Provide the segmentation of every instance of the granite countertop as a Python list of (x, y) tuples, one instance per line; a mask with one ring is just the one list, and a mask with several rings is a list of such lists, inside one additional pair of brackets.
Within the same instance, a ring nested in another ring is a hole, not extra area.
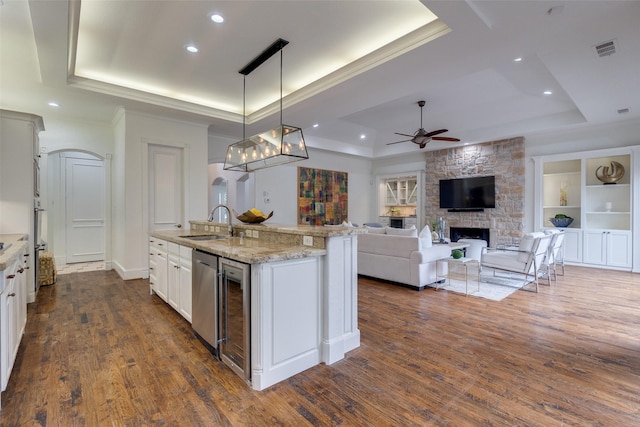
[(149, 232), (151, 236), (227, 258), (250, 264), (259, 264), (278, 261), (326, 255), (326, 250), (308, 246), (292, 246), (265, 240), (250, 238), (231, 237), (215, 240), (193, 240), (180, 236), (209, 235), (213, 233), (196, 232), (189, 230), (167, 230)]
[(28, 245), (27, 234), (0, 234), (0, 242), (3, 242), (5, 246), (0, 255), (0, 271), (4, 271), (25, 249)]
[[(245, 223), (234, 223), (233, 227), (263, 231), (301, 235), (307, 235), (317, 237), (331, 237), (345, 235), (363, 234), (367, 232), (366, 228), (362, 227), (348, 227), (340, 225), (322, 226), (296, 225), (289, 225), (266, 223), (255, 224)], [(220, 226), (228, 225), (214, 222), (210, 222), (206, 221), (189, 221), (190, 224), (203, 225), (210, 225), (214, 224)]]

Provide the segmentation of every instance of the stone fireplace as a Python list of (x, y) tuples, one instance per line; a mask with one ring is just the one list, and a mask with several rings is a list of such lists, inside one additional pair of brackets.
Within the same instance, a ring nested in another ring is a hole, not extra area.
[(450, 227), (450, 238), (452, 242), (456, 242), (460, 239), (476, 239), (485, 240), (490, 248), (490, 230), (487, 228), (480, 228), (458, 227)]
[[(426, 152), (425, 181), (425, 224), (433, 224), (438, 217), (443, 217), (449, 230), (445, 230), (445, 235), (453, 241), (454, 237), (461, 238), (452, 234), (454, 228), (471, 229), (482, 229), (488, 243), (504, 240), (512, 241), (520, 238), (524, 232), (524, 212), (525, 160), (524, 138), (519, 137), (479, 144)], [(495, 175), (496, 206), (479, 211), (453, 212), (439, 208), (439, 180), (444, 179)]]

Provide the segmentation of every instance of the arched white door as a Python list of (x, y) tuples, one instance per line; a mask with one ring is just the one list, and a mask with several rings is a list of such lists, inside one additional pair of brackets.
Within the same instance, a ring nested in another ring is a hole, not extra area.
[(79, 153), (75, 154), (63, 154), (65, 179), (65, 213), (66, 263), (101, 261), (105, 259), (105, 182), (104, 161), (89, 155)]

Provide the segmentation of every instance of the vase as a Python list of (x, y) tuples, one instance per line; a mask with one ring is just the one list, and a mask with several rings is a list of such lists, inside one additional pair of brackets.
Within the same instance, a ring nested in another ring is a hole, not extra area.
[(445, 224), (446, 226), (445, 220), (441, 217), (439, 217), (438, 222), (438, 239), (440, 243), (444, 243), (445, 241), (444, 237), (445, 229)]
[(567, 190), (567, 183), (564, 181), (560, 183), (560, 206), (567, 206), (567, 197), (568, 199)]

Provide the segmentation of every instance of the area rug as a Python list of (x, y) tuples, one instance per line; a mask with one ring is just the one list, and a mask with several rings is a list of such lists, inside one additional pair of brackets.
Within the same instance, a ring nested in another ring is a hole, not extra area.
[[(480, 279), (480, 285), (478, 291), (477, 272), (473, 271), (469, 271), (468, 284), (468, 296), (478, 297), (496, 301), (500, 301), (507, 297), (522, 287), (524, 282), (523, 276), (513, 275), (503, 272), (496, 272), (495, 277), (493, 269), (485, 269), (481, 272)], [(451, 278), (447, 279), (445, 283), (438, 284), (438, 291), (447, 291), (465, 295), (465, 283), (464, 276), (457, 274), (452, 274)]]

